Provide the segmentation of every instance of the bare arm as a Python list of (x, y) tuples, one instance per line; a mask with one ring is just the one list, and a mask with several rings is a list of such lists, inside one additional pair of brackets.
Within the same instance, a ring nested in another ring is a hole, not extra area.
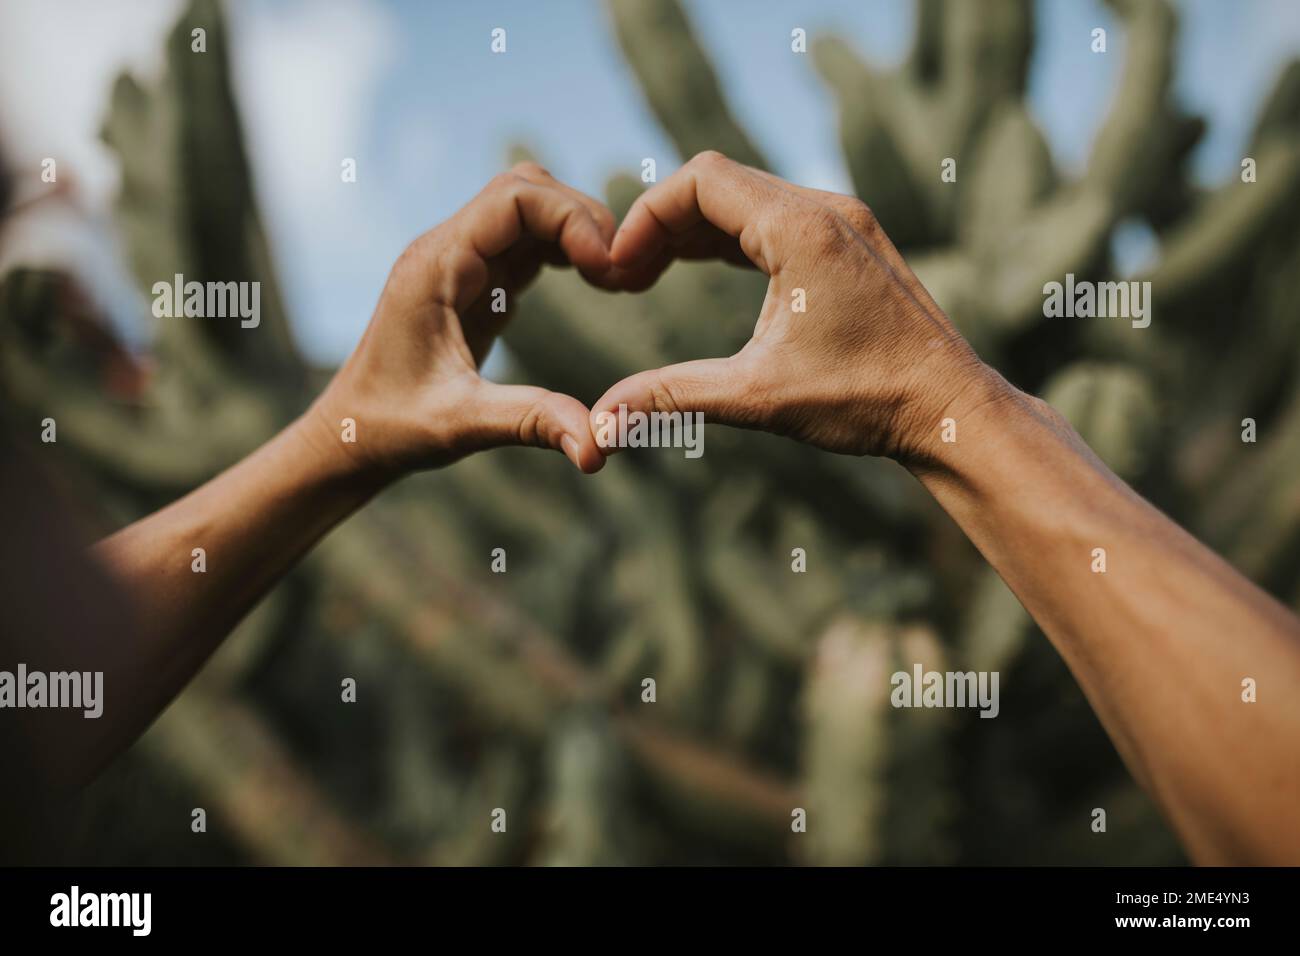
[[(634, 410), (699, 411), (712, 421), (773, 431), (837, 452), (891, 456), (913, 471), (986, 556), (1058, 647), (1132, 772), (1154, 796), (1196, 860), (1206, 863), (1300, 863), (1300, 626), (1295, 617), (1149, 505), (1105, 468), (1063, 419), (1042, 402), (1018, 391), (978, 360), (859, 200), (795, 186), (708, 152), (638, 198), (615, 238), (610, 257), (629, 287), (649, 286), (673, 258), (717, 257), (752, 264), (772, 278), (752, 338), (738, 354), (642, 372), (614, 385), (593, 407), (593, 418), (624, 403)], [(1243, 703), (1241, 681), (1248, 676), (1260, 683), (1259, 703)], [(942, 420), (958, 420), (960, 440), (952, 445), (940, 441)], [(1092, 550), (1106, 549), (1107, 573), (1092, 571)], [(801, 290), (806, 312), (791, 308)]]
[[(913, 470), (1001, 575), (1061, 653), (1131, 771), (1161, 807), (1196, 862), (1212, 864), (1300, 862), (1300, 624), (1292, 614), (1127, 487), (1095, 457), (1064, 419), (1047, 405), (992, 378), (950, 408), (963, 430), (958, 444), (934, 443), (939, 463)], [(1258, 683), (1258, 703), (1243, 702), (1243, 677)], [(1105, 549), (1105, 573), (1093, 571), (1096, 548)]]
[(324, 534), (368, 500), (382, 485), (380, 478), (360, 474), (336, 437), (324, 432), (324, 422), (309, 412), (244, 460), (171, 505), (124, 528), (95, 546), (91, 553), (123, 588), (133, 612), (134, 625), (94, 656), (105, 675), (104, 716), (85, 730), (96, 752), (92, 760), (61, 750), (73, 763), (91, 773), (136, 737), (188, 682), (242, 617)]
[(106, 614), (95, 631), (61, 626), (48, 602), (42, 619), (0, 641), (0, 659), (55, 660), (76, 671), (103, 671), (103, 714), (92, 721), (53, 712), (28, 711), (26, 734), (39, 775), (53, 785), (75, 784), (89, 776), (134, 739), (187, 683), (234, 625), (320, 538), (388, 483), (410, 470), (443, 466), (477, 450), (514, 443), (559, 449), (581, 470), (594, 473), (605, 462), (589, 430), (587, 408), (571, 397), (532, 387), (494, 384), (478, 376), (478, 367), (510, 313), (492, 309), (503, 289), (509, 302), (545, 264), (572, 264), (597, 283), (606, 274), (614, 219), (602, 205), (557, 182), (532, 163), (498, 177), (454, 217), (415, 240), (395, 265), (360, 345), (310, 410), (255, 453), (183, 498), (95, 545), (92, 555), (125, 595), (133, 621)]

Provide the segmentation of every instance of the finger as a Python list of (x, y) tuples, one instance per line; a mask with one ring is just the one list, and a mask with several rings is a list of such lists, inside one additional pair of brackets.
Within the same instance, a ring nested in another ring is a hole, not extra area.
[(752, 167), (747, 167), (757, 176), (765, 180), (778, 188), (788, 190), (808, 199), (833, 208), (838, 208), (840, 200), (855, 201), (852, 197), (791, 182), (784, 180), (770, 172)]
[(515, 165), (511, 171), (536, 184), (558, 189), (583, 204), (591, 215), (608, 247), (617, 231), (617, 222), (611, 210), (601, 201), (557, 179), (547, 170), (538, 163), (531, 161), (525, 161)]
[(789, 191), (803, 199), (825, 206), (845, 220), (854, 231), (864, 236), (877, 231), (874, 216), (865, 203), (855, 197), (801, 185), (783, 180), (768, 171), (748, 167), (756, 175), (771, 183), (775, 186)]
[[(538, 185), (512, 172), (497, 176), (488, 187), (453, 217), (456, 230), (480, 260), (488, 260), (505, 252), (526, 235), (556, 245), (570, 263), (582, 270), (595, 274), (604, 273), (609, 267), (608, 249), (599, 227), (585, 205), (557, 188)], [(481, 291), (474, 288), (469, 298)]]
[(755, 269), (754, 265), (741, 248), (737, 240), (708, 223), (703, 223), (681, 235), (674, 237), (668, 246), (648, 260), (635, 262), (627, 266), (614, 266), (602, 279), (602, 285), (624, 291), (639, 292), (653, 286), (673, 261), (723, 261), (748, 269)]
[[(608, 249), (617, 230), (617, 220), (606, 205), (593, 197), (557, 179), (544, 168), (532, 160), (515, 164), (511, 171), (536, 184), (558, 189), (584, 205), (594, 220)], [(596, 287), (612, 291), (629, 291), (626, 283), (615, 269), (611, 267), (598, 272), (578, 268), (585, 280)], [(542, 245), (539, 252), (541, 259), (546, 263), (560, 266), (568, 264), (563, 252), (554, 246)]]
[(621, 406), (628, 412), (702, 413), (706, 420), (743, 427), (760, 427), (761, 416), (756, 409), (746, 408), (745, 403), (748, 393), (738, 360), (734, 357), (691, 361), (635, 374), (615, 384), (593, 405), (590, 415), (591, 427), (597, 447), (607, 456), (619, 450), (614, 437), (618, 432), (612, 426), (620, 414)]
[[(861, 242), (868, 253), (881, 267), (895, 275), (905, 275), (910, 272), (906, 261), (882, 229), (868, 206), (856, 197), (786, 182), (765, 171), (754, 169), (754, 173), (780, 187), (791, 191), (804, 199), (829, 209)], [(922, 285), (914, 293), (923, 311), (934, 315), (942, 310)]]
[(604, 465), (604, 457), (597, 446), (590, 428), (588, 410), (582, 403), (569, 396), (532, 386), (504, 385), (483, 381), (475, 398), (476, 424), (469, 441), (475, 449), (513, 445), (524, 445), (550, 448), (563, 452), (579, 470), (589, 474), (598, 471)]
[(674, 240), (705, 224), (736, 241), (746, 257), (769, 276), (779, 270), (783, 251), (776, 247), (779, 231), (777, 219), (787, 211), (794, 194), (779, 189), (749, 169), (715, 152), (700, 153), (667, 179), (642, 194), (632, 206), (619, 229), (611, 249), (611, 259), (616, 267), (629, 270), (640, 264), (654, 262), (673, 246)]

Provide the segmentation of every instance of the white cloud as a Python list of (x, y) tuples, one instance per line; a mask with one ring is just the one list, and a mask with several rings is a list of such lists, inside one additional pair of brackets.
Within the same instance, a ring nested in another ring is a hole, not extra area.
[(386, 67), (394, 58), (400, 31), (385, 8), (355, 0), (298, 1), (294, 3), (260, 7), (230, 6), (234, 82), (263, 203), (295, 233), (318, 222), (321, 216), (338, 210), (351, 191), (341, 190), (340, 165), (344, 158), (362, 159), (367, 147), (368, 123)]
[[(276, 5), (230, 5), (232, 73), (261, 208), (281, 272), (291, 314), (299, 318), (302, 344), (318, 360), (336, 360), (344, 356), (360, 335), (400, 237), (384, 204), (379, 165), (385, 157), (371, 142), (382, 82), (399, 52), (402, 34), (391, 12), (383, 6), (354, 0), (298, 0)], [(357, 183), (341, 182), (341, 163), (346, 157), (357, 160)]]
[(129, 5), (90, 0), (65, 0), (56, 4), (42, 0), (7, 0), (0, 8), (0, 143), (9, 162), (36, 175), (42, 157), (56, 158), (61, 179), (66, 174), (78, 184), (81, 198), (92, 208), (104, 209), (117, 188), (117, 165), (110, 151), (98, 140), (113, 79), (125, 69), (156, 76), (162, 65), (163, 38), (179, 13), (179, 0), (142, 0)]

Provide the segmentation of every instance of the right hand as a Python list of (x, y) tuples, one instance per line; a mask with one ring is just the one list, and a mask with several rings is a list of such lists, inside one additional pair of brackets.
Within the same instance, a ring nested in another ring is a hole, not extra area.
[[(637, 373), (612, 386), (592, 408), (592, 423), (625, 403), (631, 411), (703, 412), (705, 420), (778, 433), (839, 453), (889, 456), (909, 465), (928, 460), (946, 411), (965, 390), (985, 385), (978, 402), (1008, 386), (979, 359), (912, 273), (865, 204), (855, 198), (796, 186), (712, 152), (704, 152), (636, 200), (615, 236), (610, 253), (620, 287), (637, 291), (651, 286), (673, 259), (719, 258), (759, 268), (772, 279), (751, 340), (734, 356), (698, 360)], [(807, 311), (794, 312), (796, 290), (802, 290)]]

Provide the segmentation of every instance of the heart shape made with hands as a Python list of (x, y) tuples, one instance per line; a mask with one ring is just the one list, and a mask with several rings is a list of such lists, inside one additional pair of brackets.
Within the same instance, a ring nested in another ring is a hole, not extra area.
[[(583, 472), (599, 471), (607, 456), (630, 443), (627, 429), (610, 429), (611, 417), (661, 413), (697, 427), (700, 420), (772, 431), (837, 452), (905, 457), (916, 453), (916, 423), (927, 423), (979, 363), (860, 201), (794, 185), (715, 153), (702, 153), (636, 199), (620, 225), (603, 204), (555, 180), (537, 164), (522, 164), (496, 178), (458, 213), (414, 241), (394, 266), (365, 336), (318, 403), (326, 420), (367, 421), (369, 440), (357, 452), (366, 467), (387, 474), (443, 465), (479, 449), (514, 443), (560, 449)], [(644, 292), (676, 260), (718, 260), (761, 270), (770, 281), (751, 339), (734, 356), (696, 360), (635, 373), (612, 385), (590, 410), (574, 397), (532, 386), (499, 384), (481, 378), (477, 369), (509, 317), (514, 298), (545, 264), (573, 265), (591, 285), (611, 291)]]
[[(637, 198), (612, 239), (607, 284), (634, 292), (650, 288), (673, 260), (717, 260), (759, 270), (770, 278), (767, 292), (749, 341), (733, 356), (690, 361), (635, 373), (612, 385), (592, 406), (591, 421), (604, 455), (628, 444), (627, 429), (637, 415), (666, 415), (657, 428), (686, 428), (689, 416), (728, 425), (769, 430), (839, 453), (888, 455), (906, 461), (921, 454), (922, 434), (983, 366), (898, 253), (867, 207), (855, 198), (794, 185), (715, 153), (703, 153)], [(651, 418), (643, 440), (652, 440), (657, 427)], [(600, 441), (616, 433), (620, 441)]]

